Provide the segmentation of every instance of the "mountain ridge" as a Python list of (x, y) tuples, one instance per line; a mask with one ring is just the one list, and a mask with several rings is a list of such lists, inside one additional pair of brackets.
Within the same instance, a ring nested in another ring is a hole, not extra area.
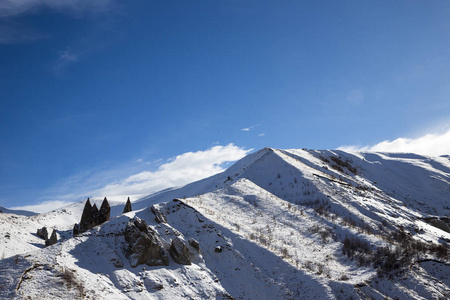
[[(70, 224), (79, 220), (83, 202), (45, 214), (29, 217), (0, 214), (2, 231), (13, 231), (13, 224), (23, 226), (2, 240), (7, 247), (19, 240), (15, 247), (0, 263), (0, 285), (7, 288), (0, 295), (19, 298), (37, 293), (34, 287), (37, 281), (47, 284), (56, 296), (68, 291), (77, 297), (115, 297), (119, 299), (178, 298), (260, 299), (271, 298), (293, 299), (394, 298), (436, 299), (450, 297), (449, 269), (450, 161), (447, 157), (431, 157), (409, 154), (341, 151), (337, 150), (280, 149), (264, 148), (238, 161), (223, 172), (179, 188), (162, 191), (133, 202), (133, 211), (122, 215), (119, 203), (112, 204), (112, 220), (76, 237), (71, 236)], [(192, 261), (191, 265), (180, 265), (169, 255), (169, 267), (142, 266), (133, 268), (128, 261), (126, 227), (137, 220), (144, 220), (159, 241), (163, 250), (168, 251), (176, 237), (185, 243)], [(31, 230), (46, 226), (58, 227), (59, 243), (45, 249)], [(19, 288), (16, 277), (6, 273), (14, 267), (16, 276), (22, 271), (22, 283)], [(155, 209), (165, 215), (167, 222), (159, 223), (155, 217)], [(55, 274), (68, 280), (58, 285), (53, 278)], [(201, 247), (197, 250), (187, 242), (196, 239)], [(103, 256), (100, 264), (98, 255)]]

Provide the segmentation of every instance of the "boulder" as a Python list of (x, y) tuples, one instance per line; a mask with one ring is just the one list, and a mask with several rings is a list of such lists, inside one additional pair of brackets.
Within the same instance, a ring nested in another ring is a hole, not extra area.
[(164, 213), (162, 213), (158, 206), (152, 205), (151, 208), (151, 210), (155, 216), (155, 220), (159, 223), (167, 223), (167, 218)]
[(135, 267), (142, 264), (146, 264), (150, 266), (169, 265), (168, 257), (156, 231), (146, 225), (145, 221), (135, 217), (132, 221), (128, 222), (124, 233), (126, 242), (128, 243), (127, 253), (132, 267)]
[(53, 229), (50, 239), (48, 239), (45, 241), (45, 245), (48, 246), (52, 245), (57, 243), (57, 238), (56, 231), (57, 230)]
[(48, 232), (46, 227), (45, 226), (43, 227), (42, 228), (37, 230), (37, 235), (43, 239), (46, 240), (48, 239)]
[(169, 251), (172, 257), (178, 264), (189, 265), (191, 264), (191, 261), (188, 247), (184, 241), (180, 238), (179, 237), (175, 237), (172, 241)]
[(149, 232), (149, 229), (147, 223), (143, 220), (137, 217), (135, 217), (133, 221), (134, 225), (141, 231), (147, 233)]
[(189, 244), (198, 251), (200, 250), (199, 246), (199, 242), (193, 238), (190, 238), (188, 241)]
[(124, 266), (123, 262), (119, 259), (114, 258), (112, 259), (111, 260), (111, 261), (115, 267), (120, 268), (122, 268)]

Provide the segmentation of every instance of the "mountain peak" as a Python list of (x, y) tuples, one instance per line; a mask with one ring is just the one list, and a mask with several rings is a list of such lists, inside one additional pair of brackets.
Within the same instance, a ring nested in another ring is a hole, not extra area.
[[(46, 214), (29, 217), (0, 214), (0, 230), (6, 234), (0, 240), (4, 248), (6, 258), (0, 261), (0, 297), (16, 297), (18, 293), (32, 297), (38, 295), (37, 282), (44, 284), (52, 295), (127, 298), (186, 298), (304, 299), (316, 297), (325, 298), (438, 298), (449, 293), (450, 284), (445, 275), (449, 273), (450, 211), (450, 161), (444, 157), (425, 157), (417, 155), (368, 152), (350, 152), (338, 150), (276, 149), (266, 147), (243, 158), (221, 173), (179, 188), (165, 190), (133, 202), (133, 210), (123, 214), (125, 201), (119, 205), (111, 203), (111, 219), (73, 238), (70, 229), (81, 217), (83, 202)], [(42, 240), (30, 233), (45, 226), (56, 232), (60, 238), (57, 244), (44, 249)], [(153, 266), (155, 259), (162, 262), (162, 266)]]

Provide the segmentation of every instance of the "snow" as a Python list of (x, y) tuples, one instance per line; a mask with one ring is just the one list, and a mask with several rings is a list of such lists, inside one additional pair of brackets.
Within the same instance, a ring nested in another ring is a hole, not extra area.
[[(127, 197), (108, 198), (111, 206), (111, 220), (76, 237), (72, 237), (73, 224), (79, 222), (85, 200), (45, 214), (28, 216), (0, 213), (0, 251), (4, 258), (0, 262), (0, 298), (42, 297), (50, 299), (58, 297), (108, 299), (212, 299), (333, 299), (366, 298), (437, 299), (450, 297), (449, 257), (439, 258), (430, 253), (420, 254), (402, 274), (392, 278), (379, 273), (371, 264), (362, 265), (343, 254), (343, 242), (346, 237), (353, 237), (370, 245), (372, 250), (389, 245), (388, 234), (403, 228), (413, 239), (427, 243), (449, 243), (450, 233), (432, 225), (428, 218), (450, 217), (450, 161), (448, 157), (431, 157), (402, 153), (385, 153), (295, 149), (283, 150), (265, 148), (242, 159), (222, 173), (182, 187), (165, 190), (142, 198), (132, 203), (134, 211), (121, 215)], [(167, 251), (176, 237), (188, 245), (192, 265), (179, 265), (169, 256), (169, 266), (131, 266), (124, 237), (125, 225), (135, 217), (142, 219), (156, 232)], [(44, 242), (34, 233), (44, 226), (57, 229), (59, 242), (45, 249)], [(152, 205), (167, 216), (167, 223), (158, 223), (151, 209)], [(200, 247), (199, 251), (186, 242), (190, 239), (198, 240)], [(99, 206), (103, 198), (90, 200)], [(222, 252), (214, 251), (220, 245)], [(39, 294), (43, 287), (46, 295)]]
[(28, 211), (22, 210), (14, 210), (10, 209), (0, 206), (0, 213), (6, 213), (19, 215), (30, 216), (36, 215), (36, 213)]

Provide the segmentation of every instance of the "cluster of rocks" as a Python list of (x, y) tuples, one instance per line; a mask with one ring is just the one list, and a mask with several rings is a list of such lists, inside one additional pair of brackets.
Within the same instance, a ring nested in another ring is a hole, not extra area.
[(51, 235), (49, 239), (48, 236), (48, 232), (46, 227), (45, 226), (42, 228), (37, 230), (37, 235), (43, 239), (45, 240), (45, 245), (48, 246), (52, 245), (57, 243), (57, 236), (56, 231), (54, 228)]
[(97, 204), (91, 205), (89, 197), (85, 204), (80, 222), (75, 224), (73, 230), (73, 234), (74, 236), (84, 232), (92, 228), (105, 222), (110, 220), (110, 215), (111, 209), (106, 197), (105, 197), (99, 210), (96, 205)]
[[(169, 254), (176, 263), (186, 265), (192, 264), (188, 244), (199, 252), (199, 243), (194, 239), (190, 239), (187, 243), (182, 237), (177, 236), (172, 239), (170, 245), (165, 246), (157, 231), (147, 225), (145, 221), (136, 216), (127, 223), (124, 235), (125, 240), (128, 244), (127, 249), (127, 253), (131, 266), (135, 267), (139, 265), (144, 264), (151, 266), (169, 266)], [(155, 220), (159, 223), (167, 223), (167, 218), (157, 205), (152, 205), (151, 210), (155, 216)]]
[(162, 243), (156, 231), (154, 231), (151, 227), (147, 226), (146, 222), (137, 217), (136, 217), (127, 224), (124, 235), (125, 239), (128, 244), (128, 248), (127, 250), (131, 266), (135, 267), (142, 264), (146, 264), (150, 266), (168, 265), (169, 263), (168, 257), (165, 251)]
[(177, 236), (177, 237), (173, 238), (172, 241), (169, 251), (170, 254), (176, 263), (184, 265), (190, 265), (191, 261), (188, 247), (186, 243), (181, 238)]

